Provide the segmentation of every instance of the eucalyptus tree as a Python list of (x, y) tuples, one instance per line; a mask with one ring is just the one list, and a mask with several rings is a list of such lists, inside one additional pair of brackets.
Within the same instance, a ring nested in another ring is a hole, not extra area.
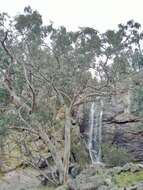
[[(88, 78), (87, 70), (90, 66), (92, 60), (99, 51), (100, 45), (100, 40), (97, 32), (88, 28), (75, 33), (71, 32), (67, 32), (65, 27), (61, 27), (58, 29), (53, 28), (52, 24), (45, 26), (42, 25), (42, 20), (41, 16), (37, 11), (33, 11), (30, 7), (26, 7), (23, 14), (18, 15), (13, 19), (9, 18), (6, 14), (1, 15), (1, 50), (2, 54), (1, 65), (2, 66), (1, 73), (1, 84), (8, 93), (10, 97), (10, 104), (15, 104), (15, 113), (19, 119), (19, 123), (15, 123), (11, 129), (15, 129), (23, 131), (28, 131), (38, 136), (47, 144), (50, 150), (52, 157), (59, 172), (59, 177), (60, 183), (67, 180), (70, 155), (70, 133), (72, 116), (72, 112), (75, 106), (81, 103), (83, 103), (86, 98)], [(55, 126), (55, 118), (56, 114), (54, 114), (60, 106), (64, 106), (65, 112), (65, 145), (64, 158), (62, 158), (59, 151), (47, 133), (47, 128)], [(55, 97), (56, 101), (55, 105), (51, 105), (51, 99)], [(96, 45), (92, 44), (92, 40), (97, 41)], [(82, 94), (82, 100), (79, 98)]]

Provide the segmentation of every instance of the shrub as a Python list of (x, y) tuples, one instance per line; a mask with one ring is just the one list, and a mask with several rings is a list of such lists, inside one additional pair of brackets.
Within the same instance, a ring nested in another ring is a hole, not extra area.
[(130, 186), (135, 184), (139, 182), (142, 182), (143, 180), (143, 171), (140, 171), (133, 173), (129, 171), (130, 172), (124, 172), (120, 174), (115, 177), (116, 183), (119, 187), (121, 187)]
[(103, 162), (108, 165), (111, 166), (122, 166), (128, 162), (132, 161), (131, 160), (131, 157), (129, 153), (128, 153), (126, 149), (116, 146), (118, 145), (103, 144), (102, 148), (103, 158)]

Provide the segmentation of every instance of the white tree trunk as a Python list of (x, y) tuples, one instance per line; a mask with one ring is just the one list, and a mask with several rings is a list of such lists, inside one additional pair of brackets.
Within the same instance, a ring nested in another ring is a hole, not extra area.
[(70, 112), (68, 108), (66, 107), (65, 123), (65, 140), (64, 155), (64, 183), (66, 183), (68, 178), (68, 174), (69, 166), (70, 157), (71, 141), (71, 121)]

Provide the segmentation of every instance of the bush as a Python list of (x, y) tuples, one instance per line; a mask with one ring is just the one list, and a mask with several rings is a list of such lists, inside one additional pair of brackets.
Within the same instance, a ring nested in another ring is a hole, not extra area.
[(108, 165), (111, 166), (122, 166), (128, 162), (132, 161), (131, 160), (131, 155), (128, 153), (126, 149), (116, 146), (118, 145), (103, 144), (102, 148), (103, 156), (103, 162)]

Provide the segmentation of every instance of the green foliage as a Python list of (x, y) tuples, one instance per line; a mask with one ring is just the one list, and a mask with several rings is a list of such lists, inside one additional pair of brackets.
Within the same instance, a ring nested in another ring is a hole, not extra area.
[(121, 32), (119, 31), (115, 32), (114, 30), (108, 30), (105, 35), (105, 37), (108, 43), (112, 45), (112, 48), (119, 48), (123, 37)]
[(138, 171), (140, 172), (131, 173), (133, 172), (124, 172), (120, 174), (115, 177), (116, 184), (120, 187), (125, 187), (129, 186), (134, 185), (138, 182), (139, 182), (143, 181), (143, 171)]
[(32, 11), (31, 7), (25, 7), (24, 12), (24, 14), (19, 15), (15, 18), (16, 22), (15, 26), (17, 30), (21, 32), (26, 31), (31, 31), (36, 34), (39, 34), (40, 32), (40, 27), (42, 23), (42, 19), (40, 14), (36, 11)]
[(103, 163), (104, 161), (107, 165), (112, 166), (122, 166), (128, 162), (132, 161), (131, 160), (131, 157), (129, 153), (127, 153), (126, 149), (119, 147), (115, 145), (103, 144), (102, 148), (103, 156)]

